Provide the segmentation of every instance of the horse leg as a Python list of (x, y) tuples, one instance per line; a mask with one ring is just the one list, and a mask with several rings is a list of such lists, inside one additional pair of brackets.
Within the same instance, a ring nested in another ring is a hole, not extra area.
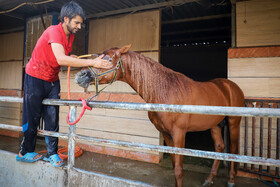
[[(174, 147), (172, 138), (170, 137), (171, 136), (163, 133), (162, 134), (167, 146)], [(174, 154), (169, 154), (171, 155), (171, 158), (173, 169), (175, 166), (174, 163), (175, 165), (174, 160)]]
[[(174, 157), (174, 170), (176, 182), (176, 187), (183, 187), (183, 155), (179, 155), (175, 154)], [(172, 137), (173, 139), (174, 147), (183, 148), (185, 147), (185, 132), (184, 132), (180, 129), (178, 129), (178, 132), (174, 133)]]
[[(224, 150), (224, 144), (221, 132), (221, 128), (222, 127), (216, 126), (211, 129), (211, 135), (214, 142), (215, 148), (215, 152), (223, 152)], [(204, 183), (203, 186), (208, 186), (213, 184), (213, 179), (217, 174), (220, 162), (220, 160), (214, 160), (211, 171), (208, 177)]]
[[(230, 153), (235, 154), (239, 153), (238, 152), (237, 146), (238, 146), (239, 131), (239, 127), (241, 119), (241, 117), (236, 117), (232, 116), (228, 118), (229, 127), (230, 139)], [(229, 179), (228, 183), (228, 187), (233, 187), (234, 185), (234, 179), (236, 174), (237, 168), (237, 163), (231, 162), (230, 164)]]

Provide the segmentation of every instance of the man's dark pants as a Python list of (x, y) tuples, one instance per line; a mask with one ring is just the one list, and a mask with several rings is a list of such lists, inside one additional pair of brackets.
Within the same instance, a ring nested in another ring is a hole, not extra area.
[[(59, 80), (52, 82), (48, 82), (25, 74), (24, 86), (23, 107), (23, 130), (24, 136), (20, 147), (20, 151), (22, 155), (26, 154), (28, 152), (34, 152), (36, 143), (37, 135), (37, 129), (39, 125), (42, 116), (44, 120), (44, 129), (50, 131), (58, 132), (59, 128), (59, 107), (51, 105), (43, 105), (42, 103), (43, 99), (47, 98), (52, 99), (60, 99), (60, 84)], [(47, 157), (57, 153), (58, 147), (58, 138), (54, 137), (46, 136), (45, 139), (47, 147), (48, 153)]]

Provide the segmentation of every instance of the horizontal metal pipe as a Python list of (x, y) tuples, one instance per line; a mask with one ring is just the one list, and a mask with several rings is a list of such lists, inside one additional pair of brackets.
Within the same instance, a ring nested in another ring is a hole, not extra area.
[[(189, 113), (200, 114), (215, 115), (238, 116), (259, 116), (276, 117), (280, 117), (280, 109), (272, 108), (258, 108), (236, 107), (232, 107), (212, 106), (190, 105), (176, 105), (160, 104), (138, 103), (119, 102), (99, 101), (92, 101), (94, 102), (89, 102), (89, 106), (93, 108), (119, 109), (126, 110), (150, 111), (165, 112)], [(69, 105), (82, 106), (82, 102), (77, 100), (44, 100), (42, 104), (53, 105), (58, 105), (62, 106)]]
[[(89, 105), (94, 108), (122, 109), (127, 110), (159, 111), (160, 112), (171, 112), (192, 113), (214, 115), (223, 115), (246, 116), (267, 116), (271, 117), (280, 116), (280, 109), (258, 108), (232, 107), (203, 106), (187, 105), (178, 105), (156, 104), (130, 103), (108, 102), (104, 102), (90, 102)], [(280, 161), (272, 159), (267, 158), (244, 156), (236, 155), (234, 154), (220, 153), (205, 151), (187, 149), (170, 147), (164, 146), (160, 146), (129, 142), (113, 140), (109, 140), (91, 137), (77, 135), (75, 139), (85, 140), (100, 143), (115, 145), (137, 149), (163, 152), (168, 153), (181, 154), (181, 155), (223, 160), (245, 163), (254, 164), (265, 165), (279, 167), (280, 165)], [(43, 104), (49, 105), (70, 106), (82, 106), (82, 102), (75, 100), (53, 100), (47, 99), (43, 101)], [(40, 131), (39, 134), (65, 138), (68, 138), (68, 135), (63, 133), (57, 133), (44, 131)], [(0, 97), (0, 101), (13, 102), (22, 102), (22, 98), (10, 97)], [(21, 131), (23, 128), (9, 125), (0, 124), (0, 128), (3, 128), (11, 130)]]
[(60, 138), (64, 139), (68, 139), (68, 134), (66, 133), (62, 133), (49, 131), (43, 130), (38, 130), (37, 134), (47, 136), (51, 136)]
[[(48, 136), (58, 137), (64, 139), (68, 139), (68, 135), (67, 133), (63, 133), (48, 131), (42, 130), (38, 130), (37, 134), (41, 135)], [(22, 127), (18, 126), (9, 125), (5, 124), (0, 124), (0, 129), (4, 129), (16, 131), (20, 132), (22, 131)]]
[[(245, 163), (253, 164), (266, 165), (271, 166), (280, 167), (280, 161), (272, 159), (259, 157), (255, 157), (240, 155), (231, 154), (225, 153), (221, 153), (206, 151), (195, 150), (189, 149), (179, 148), (164, 146), (151, 145), (147, 144), (128, 142), (125, 141), (111, 140), (86, 136), (76, 135), (76, 140), (83, 140), (92, 142), (101, 143), (112, 145), (116, 145), (129, 148), (161, 152), (178, 154), (188, 156), (215, 159), (230, 161)], [(51, 136), (63, 138), (68, 140), (68, 134), (64, 133), (60, 133), (48, 131), (44, 131), (40, 130), (38, 134)], [(22, 131), (21, 127), (3, 124), (0, 124), (0, 128), (5, 129), (18, 131)]]
[(22, 131), (22, 127), (21, 126), (17, 126), (4, 124), (0, 124), (0, 129), (5, 129), (15, 131), (20, 131), (18, 132)]
[(153, 151), (157, 151), (167, 153), (171, 153), (183, 155), (188, 156), (198, 157), (205, 158), (222, 160), (238, 162), (244, 163), (255, 164), (271, 166), (279, 167), (280, 165), (280, 160), (271, 159), (267, 158), (259, 157), (255, 157), (240, 155), (224, 153), (213, 152), (207, 151), (196, 150), (180, 148), (164, 146), (152, 145), (139, 143), (127, 142), (125, 141), (111, 140), (86, 136), (76, 135), (76, 140), (84, 140), (92, 142), (107, 144), (112, 145), (117, 145), (122, 147), (126, 147), (136, 149), (146, 150)]
[[(89, 102), (89, 106), (93, 108), (100, 108), (115, 109), (130, 110), (149, 111), (166, 112), (189, 113), (200, 114), (215, 115), (238, 116), (257, 116), (276, 117), (280, 117), (280, 108), (260, 108), (238, 107), (232, 107), (212, 106), (190, 105), (177, 105), (161, 104), (139, 103), (118, 102), (100, 101), (92, 101), (94, 102)], [(43, 104), (47, 105), (70, 106), (82, 106), (82, 102), (77, 100), (72, 100), (50, 99), (43, 100)], [(0, 101), (13, 102), (22, 102), (22, 98), (8, 97), (0, 97)]]
[(12, 102), (19, 103), (23, 103), (23, 98), (17, 97), (11, 97), (5, 96), (1, 96), (0, 99), (1, 102)]

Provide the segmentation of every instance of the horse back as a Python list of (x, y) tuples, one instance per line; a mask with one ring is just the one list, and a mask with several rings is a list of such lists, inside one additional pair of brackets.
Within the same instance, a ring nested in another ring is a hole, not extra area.
[(178, 79), (179, 80), (177, 84), (172, 84), (173, 88), (169, 89), (168, 98), (167, 104), (172, 104), (195, 105), (218, 106), (233, 106), (240, 107), (244, 106), (244, 95), (242, 91), (239, 86), (230, 80), (223, 78), (218, 78), (208, 81), (202, 82), (193, 80), (181, 74)]
[(220, 90), (224, 95), (228, 102), (227, 106), (242, 107), (245, 105), (245, 101), (243, 92), (237, 84), (232, 81), (228, 79), (221, 78), (217, 78), (210, 81), (208, 82), (211, 82), (215, 84)]

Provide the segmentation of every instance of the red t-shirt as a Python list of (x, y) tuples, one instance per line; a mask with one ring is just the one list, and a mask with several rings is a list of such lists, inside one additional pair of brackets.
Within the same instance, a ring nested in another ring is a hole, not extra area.
[(51, 43), (58, 43), (63, 45), (65, 52), (66, 56), (67, 55), (71, 52), (72, 48), (72, 44), (74, 39), (74, 35), (70, 34), (69, 38), (69, 42), (68, 44), (67, 38), (62, 26), (62, 22), (61, 24), (51, 26), (46, 29), (41, 36), (37, 42), (37, 43), (33, 51), (32, 56), (29, 62), (26, 66), (26, 73), (31, 76), (50, 82), (53, 82), (59, 79), (58, 75), (60, 70), (60, 65), (58, 64), (51, 47)]

